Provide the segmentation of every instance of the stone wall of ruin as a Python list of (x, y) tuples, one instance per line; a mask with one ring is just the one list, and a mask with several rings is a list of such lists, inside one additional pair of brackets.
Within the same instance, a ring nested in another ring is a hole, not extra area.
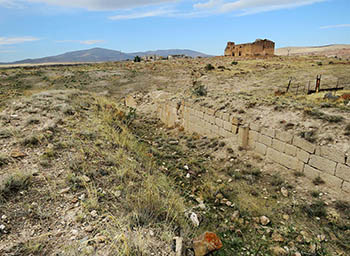
[(227, 46), (225, 50), (225, 56), (243, 57), (250, 56), (272, 56), (274, 55), (275, 47), (275, 43), (269, 40), (258, 40), (253, 43), (241, 44), (236, 45), (232, 42), (228, 42)]
[[(180, 102), (174, 101), (164, 100), (157, 103), (157, 114), (161, 121), (168, 127), (183, 127), (186, 132), (191, 133), (197, 133), (204, 136), (213, 137), (222, 137), (230, 140), (231, 143), (247, 150), (253, 151), (263, 157), (264, 159), (272, 161), (293, 171), (303, 172), (306, 177), (312, 180), (320, 176), (326, 183), (329, 186), (336, 190), (350, 193), (350, 157), (345, 153), (328, 146), (317, 146), (299, 137), (288, 132), (259, 126), (253, 123), (247, 123), (228, 113), (218, 111), (208, 108), (196, 106), (184, 101)], [(125, 105), (135, 108), (137, 104), (132, 97), (128, 96), (125, 101)]]
[(291, 133), (259, 126), (253, 123), (245, 124), (243, 121), (228, 113), (218, 111), (216, 112), (212, 109), (196, 106), (183, 102), (180, 107), (176, 102), (163, 101), (159, 103), (158, 110), (158, 114), (163, 123), (169, 127), (182, 126), (186, 132), (193, 133), (197, 133), (204, 136), (229, 138), (232, 143), (236, 145), (255, 152), (264, 158), (272, 161), (293, 171), (303, 172), (306, 177), (312, 180), (317, 177), (320, 177), (333, 189), (350, 193), (350, 157), (346, 156), (345, 152), (341, 152), (328, 146), (317, 146)]

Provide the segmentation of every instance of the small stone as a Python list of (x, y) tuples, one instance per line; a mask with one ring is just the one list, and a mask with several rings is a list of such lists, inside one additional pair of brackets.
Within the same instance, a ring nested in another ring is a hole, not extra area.
[(288, 255), (288, 252), (284, 249), (281, 247), (275, 246), (277, 247), (273, 247), (272, 250), (272, 252), (274, 256), (283, 256)]
[(281, 234), (280, 234), (276, 231), (274, 232), (273, 232), (272, 236), (272, 240), (276, 242), (283, 242), (284, 240), (284, 239)]
[(261, 216), (260, 219), (260, 223), (265, 226), (269, 224), (270, 223), (270, 219), (269, 218), (265, 216)]
[(81, 201), (85, 200), (86, 195), (84, 194), (86, 193), (82, 194), (83, 195), (79, 196), (79, 200), (83, 200)]
[(87, 232), (92, 232), (94, 230), (93, 226), (90, 225), (84, 228), (86, 229), (83, 229)]
[(183, 238), (181, 237), (174, 237), (175, 245), (175, 256), (180, 256), (182, 255), (183, 247)]
[(95, 218), (95, 217), (99, 216), (98, 215), (96, 210), (94, 210), (90, 212), (91, 216)]
[(204, 203), (200, 203), (198, 206), (201, 210), (205, 210), (206, 208), (206, 207)]
[(283, 187), (281, 189), (281, 193), (284, 197), (288, 197), (289, 194), (287, 189)]
[(97, 243), (103, 243), (108, 239), (106, 237), (102, 235), (99, 235), (94, 238), (95, 239)]
[(3, 220), (7, 219), (7, 216), (6, 215), (2, 215), (1, 219)]
[(27, 154), (23, 152), (18, 149), (13, 150), (10, 155), (10, 156), (14, 158), (21, 158), (27, 156)]
[(186, 178), (189, 179), (190, 177), (190, 173), (187, 173)]
[(5, 228), (6, 228), (4, 224), (1, 224), (0, 226), (0, 230), (5, 230)]
[(186, 170), (190, 170), (189, 169), (188, 165), (184, 165), (184, 169)]
[(325, 235), (321, 234), (323, 235), (317, 235), (317, 239), (321, 242), (325, 241), (326, 239)]
[(198, 217), (196, 213), (192, 212), (190, 215), (190, 218), (194, 226), (197, 227), (199, 226), (199, 222)]
[(87, 183), (91, 181), (91, 180), (88, 176), (84, 175), (82, 176), (81, 177), (82, 181), (86, 182)]
[(216, 251), (222, 248), (223, 245), (220, 239), (215, 233), (210, 232), (206, 232), (201, 235), (193, 240), (193, 247), (195, 254), (195, 256), (203, 256), (207, 255), (212, 252)]
[(179, 143), (180, 142), (176, 140), (173, 140), (169, 141), (169, 144), (172, 145), (178, 145)]
[(289, 220), (290, 216), (286, 214), (284, 214), (283, 217), (284, 220), (287, 221)]
[(240, 215), (239, 211), (237, 210), (235, 211), (234, 212), (231, 217), (231, 221), (235, 222), (236, 221), (239, 219)]
[(226, 205), (230, 207), (231, 205), (232, 207), (232, 202), (228, 201), (227, 200)]
[(221, 184), (223, 181), (220, 179), (219, 178), (216, 182), (219, 184)]
[(59, 192), (61, 194), (67, 193), (70, 189), (70, 187), (66, 187), (68, 188), (61, 189)]

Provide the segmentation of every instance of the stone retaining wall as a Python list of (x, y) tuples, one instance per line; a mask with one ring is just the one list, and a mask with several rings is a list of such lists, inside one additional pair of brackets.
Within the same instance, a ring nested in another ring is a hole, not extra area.
[(192, 105), (186, 102), (180, 102), (162, 101), (158, 103), (158, 113), (160, 120), (169, 127), (182, 126), (185, 131), (211, 137), (221, 137), (228, 138), (235, 144), (245, 149), (254, 151), (266, 159), (270, 160), (292, 170), (304, 173), (306, 177), (312, 179), (320, 177), (332, 188), (350, 193), (350, 158), (345, 153), (328, 146), (317, 146), (289, 132), (262, 127), (253, 123), (246, 123), (233, 115), (207, 108)]

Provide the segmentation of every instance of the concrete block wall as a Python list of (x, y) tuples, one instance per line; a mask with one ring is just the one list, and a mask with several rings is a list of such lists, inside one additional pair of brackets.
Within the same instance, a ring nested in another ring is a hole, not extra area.
[(328, 185), (337, 190), (341, 190), (350, 193), (350, 165), (349, 158), (345, 153), (329, 146), (317, 146), (289, 132), (266, 128), (257, 126), (256, 124), (250, 124), (248, 143), (249, 149), (253, 150), (267, 159), (277, 163), (291, 170), (296, 171), (303, 172), (307, 178), (313, 179), (320, 176)]
[(211, 109), (198, 106), (183, 102), (180, 109), (178, 105), (172, 102), (164, 101), (159, 104), (158, 108), (159, 118), (169, 127), (173, 127), (177, 125), (183, 126), (184, 130), (190, 133), (197, 133), (204, 136), (231, 138), (233, 143), (245, 149), (254, 151), (259, 154), (264, 158), (279, 164), (291, 170), (304, 173), (306, 177), (313, 179), (320, 176), (327, 184), (335, 189), (344, 191), (350, 193), (350, 158), (343, 152), (328, 146), (317, 146), (289, 132), (263, 127), (253, 123), (248, 124), (233, 115)]

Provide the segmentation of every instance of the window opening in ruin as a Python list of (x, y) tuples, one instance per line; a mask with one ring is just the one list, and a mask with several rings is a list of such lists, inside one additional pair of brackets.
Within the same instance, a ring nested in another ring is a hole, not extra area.
[(242, 52), (239, 52), (239, 56), (243, 55), (242, 54)]
[(235, 56), (235, 53), (232, 53), (232, 56)]

